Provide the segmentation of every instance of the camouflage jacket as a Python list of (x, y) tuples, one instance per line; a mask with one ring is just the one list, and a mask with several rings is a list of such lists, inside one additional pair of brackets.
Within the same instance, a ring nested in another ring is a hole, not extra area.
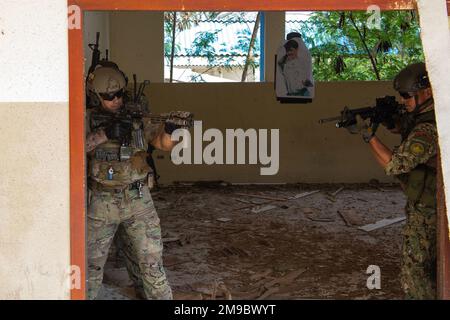
[[(93, 113), (98, 112), (99, 108), (88, 111), (86, 115), (87, 126), (86, 145), (87, 143), (88, 175), (89, 179), (93, 180), (101, 185), (108, 187), (122, 187), (130, 184), (136, 181), (146, 179), (151, 169), (147, 162), (147, 145), (154, 130), (151, 129), (152, 125), (144, 125), (145, 130), (143, 130), (142, 137), (143, 142), (138, 147), (134, 142), (128, 147), (122, 146), (118, 141), (112, 140), (108, 140), (102, 130), (93, 126), (92, 121)], [(126, 157), (122, 156), (126, 153)]]
[(391, 161), (386, 166), (385, 171), (387, 175), (397, 175), (410, 172), (411, 171), (420, 164), (429, 164), (433, 166), (432, 162), (434, 162), (437, 151), (437, 131), (435, 125), (430, 123), (420, 123), (414, 127), (407, 137), (395, 151), (393, 152)]
[(435, 206), (436, 161), (437, 147), (437, 130), (434, 121), (434, 113), (427, 112), (418, 116), (416, 120), (416, 124), (399, 146), (393, 152), (391, 160), (387, 165), (385, 169), (386, 174), (396, 176), (401, 182), (409, 201), (416, 203), (421, 202), (429, 206)]

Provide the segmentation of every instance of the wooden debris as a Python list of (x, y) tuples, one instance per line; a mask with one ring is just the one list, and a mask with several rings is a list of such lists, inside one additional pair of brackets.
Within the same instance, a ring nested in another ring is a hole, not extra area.
[(216, 220), (220, 222), (228, 222), (233, 220), (229, 218), (228, 218), (217, 218)]
[(178, 237), (169, 237), (165, 238), (162, 238), (162, 242), (165, 243), (175, 242), (180, 240), (180, 238)]
[(306, 192), (299, 194), (296, 195), (290, 198), (289, 199), (289, 200), (293, 200), (302, 198), (316, 193), (320, 192), (320, 190), (316, 190), (314, 191)]
[(270, 197), (271, 196), (259, 195), (243, 193), (235, 193), (235, 195), (243, 196), (252, 197), (269, 200), (276, 201), (285, 201), (289, 200), (288, 198)]
[(356, 211), (352, 209), (347, 209), (349, 210), (338, 210), (338, 212), (343, 219), (346, 224), (346, 225), (351, 227), (354, 226), (358, 226), (362, 225), (363, 221), (362, 222), (362, 217), (358, 215)]
[(269, 288), (275, 285), (289, 284), (292, 282), (302, 274), (307, 271), (307, 268), (303, 268), (305, 269), (301, 269), (293, 271), (281, 277), (275, 279), (269, 282), (264, 285), (267, 288)]
[(258, 279), (264, 278), (268, 276), (272, 273), (272, 269), (267, 269), (267, 270), (261, 273), (257, 273), (250, 276), (250, 280), (255, 281), (260, 280)]
[(229, 247), (224, 247), (218, 250), (217, 253), (222, 256), (227, 257), (235, 256), (242, 257), (249, 257), (251, 256), (249, 252), (243, 249), (238, 247), (231, 246)]
[(302, 209), (303, 212), (307, 218), (313, 221), (320, 222), (332, 222), (336, 220), (332, 217), (327, 216), (325, 213), (320, 210), (316, 208), (309, 208), (307, 207)]
[(332, 193), (330, 195), (334, 197), (340, 192), (345, 189), (343, 188), (345, 187), (340, 187), (339, 189)]
[(275, 287), (265, 290), (263, 294), (257, 298), (255, 299), (258, 300), (263, 300), (267, 298), (275, 293), (276, 293), (280, 290), (278, 288)]
[(246, 199), (233, 198), (233, 200), (244, 203), (249, 204), (255, 204), (251, 201), (245, 200)]
[(336, 195), (344, 189), (344, 187), (340, 187), (339, 189), (332, 193), (328, 193), (327, 196), (326, 196), (329, 201), (336, 202)]
[(303, 213), (308, 215), (309, 214), (314, 214), (317, 210), (318, 209), (314, 208), (304, 207), (306, 208), (302, 208), (302, 211)]
[(230, 290), (226, 287), (225, 283), (221, 282), (218, 285), (218, 290), (222, 293), (225, 300), (232, 300), (232, 296)]
[(271, 205), (265, 205), (263, 206), (259, 206), (255, 207), (252, 209), (251, 210), (252, 213), (259, 213), (271, 210), (277, 208), (277, 206)]
[(334, 222), (335, 220), (334, 218), (326, 217), (319, 217), (307, 216), (308, 218), (309, 219), (313, 221), (320, 222)]
[(398, 218), (388, 219), (384, 219), (372, 224), (368, 224), (364, 226), (357, 228), (359, 229), (368, 232), (385, 227), (402, 221), (406, 219), (406, 217), (396, 217)]

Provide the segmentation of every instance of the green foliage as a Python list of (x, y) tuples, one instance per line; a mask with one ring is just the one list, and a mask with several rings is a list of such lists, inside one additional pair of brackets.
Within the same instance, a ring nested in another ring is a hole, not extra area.
[[(210, 66), (208, 71), (214, 68), (233, 69), (238, 68), (242, 69), (244, 66), (236, 66), (235, 56), (240, 56), (247, 55), (252, 35), (253, 28), (253, 24), (248, 24), (248, 28), (242, 29), (236, 35), (238, 43), (229, 50), (229, 44), (223, 43), (217, 44), (218, 38), (218, 33), (222, 30), (218, 29), (211, 31), (205, 31), (197, 32), (191, 47), (184, 52), (180, 52), (181, 50), (180, 46), (176, 45), (174, 52), (175, 55), (180, 54), (186, 54), (190, 56), (199, 56), (206, 57)], [(247, 12), (185, 12), (183, 13), (177, 12), (176, 35), (181, 32), (196, 26), (203, 20), (221, 20), (224, 27), (233, 23), (240, 22), (244, 23), (248, 17)], [(166, 12), (164, 21), (165, 35), (164, 51), (166, 59), (170, 60), (172, 45), (173, 12)], [(249, 68), (254, 72), (259, 66), (259, 59), (253, 55), (249, 61)], [(258, 37), (254, 44), (253, 52), (259, 52), (260, 48), (260, 40)], [(191, 82), (204, 82), (204, 79), (200, 75), (192, 77)]]
[(215, 62), (216, 51), (213, 45), (218, 39), (217, 33), (218, 35), (219, 30), (213, 31), (202, 31), (197, 33), (194, 42), (192, 43), (192, 47), (186, 50), (188, 55), (193, 56), (204, 56), (207, 58), (209, 65)]
[[(381, 20), (380, 29), (369, 29), (369, 19), (370, 15), (365, 12), (313, 12), (309, 19), (301, 22), (291, 30), (300, 32), (313, 57), (314, 80), (323, 81), (350, 80), (377, 80), (375, 67), (379, 73), (381, 80), (392, 80), (397, 73), (408, 64), (419, 61), (423, 61), (423, 53), (419, 34), (420, 30), (414, 13), (409, 11), (392, 11), (381, 13)], [(370, 57), (374, 59), (375, 69), (372, 64)]]

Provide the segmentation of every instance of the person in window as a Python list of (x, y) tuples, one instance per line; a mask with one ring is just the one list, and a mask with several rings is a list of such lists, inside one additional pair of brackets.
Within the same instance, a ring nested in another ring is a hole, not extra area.
[(308, 71), (311, 67), (306, 59), (302, 59), (299, 55), (299, 43), (294, 39), (289, 39), (284, 45), (286, 53), (279, 59), (278, 64), (281, 71), (288, 96), (302, 96), (307, 97), (311, 96), (310, 88), (314, 86), (313, 85), (311, 78), (308, 74)]

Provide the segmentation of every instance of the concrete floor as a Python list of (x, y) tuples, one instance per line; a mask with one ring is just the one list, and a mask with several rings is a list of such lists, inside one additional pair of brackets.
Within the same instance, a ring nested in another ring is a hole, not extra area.
[[(182, 185), (164, 188), (152, 193), (161, 222), (164, 245), (164, 262), (166, 271), (176, 299), (402, 299), (402, 294), (398, 277), (399, 271), (402, 221), (370, 232), (357, 229), (361, 226), (385, 219), (404, 217), (405, 198), (397, 185), (296, 185), (240, 186), (201, 183), (197, 185)], [(135, 299), (134, 291), (122, 262), (114, 260), (115, 255), (111, 255), (105, 270), (104, 286), (99, 299)], [(367, 284), (369, 264), (379, 266), (381, 273), (381, 289), (368, 290)], [(343, 187), (335, 196), (331, 194)]]

